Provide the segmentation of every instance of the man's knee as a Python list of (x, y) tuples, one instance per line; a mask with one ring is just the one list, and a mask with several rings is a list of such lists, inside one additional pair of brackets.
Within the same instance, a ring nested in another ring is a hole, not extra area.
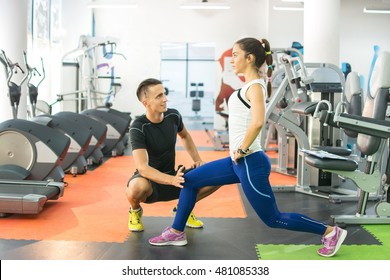
[(134, 178), (129, 182), (127, 187), (126, 190), (127, 197), (133, 199), (140, 199), (144, 198), (145, 199), (152, 194), (152, 186), (151, 184), (147, 179), (143, 178)]

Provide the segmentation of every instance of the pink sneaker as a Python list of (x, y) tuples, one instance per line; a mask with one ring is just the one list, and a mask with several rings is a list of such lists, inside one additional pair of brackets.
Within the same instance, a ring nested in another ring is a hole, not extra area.
[(154, 237), (149, 239), (149, 243), (152, 245), (159, 246), (166, 246), (170, 245), (175, 246), (182, 246), (187, 245), (186, 233), (184, 232), (179, 233), (179, 234), (172, 231), (171, 227), (167, 227), (162, 233), (161, 235)]
[(331, 233), (322, 238), (322, 242), (324, 246), (317, 251), (319, 255), (326, 257), (331, 257), (335, 255), (341, 246), (347, 235), (347, 231), (340, 228), (336, 226)]

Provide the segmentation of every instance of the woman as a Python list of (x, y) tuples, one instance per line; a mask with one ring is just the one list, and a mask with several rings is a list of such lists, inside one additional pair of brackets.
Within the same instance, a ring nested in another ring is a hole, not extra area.
[(317, 251), (321, 256), (330, 257), (337, 253), (348, 232), (338, 227), (332, 227), (298, 213), (283, 213), (279, 212), (269, 180), (271, 166), (269, 158), (261, 148), (259, 134), (266, 122), (265, 116), (267, 92), (271, 92), (270, 78), (272, 74), (272, 57), (269, 43), (266, 39), (259, 40), (252, 38), (244, 38), (234, 43), (231, 63), (235, 73), (245, 75), (245, 84), (241, 89), (233, 93), (229, 100), (229, 135), (230, 157), (214, 161), (203, 165), (186, 174), (179, 200), (178, 209), (173, 225), (165, 229), (162, 234), (149, 240), (150, 244), (160, 246), (169, 245), (182, 246), (187, 244), (186, 236), (184, 230), (186, 221), (194, 206), (196, 201), (197, 190), (203, 186), (224, 185), (236, 183), (240, 183), (247, 198), (253, 208), (262, 221), (270, 227), (313, 233), (322, 236), (323, 247)]

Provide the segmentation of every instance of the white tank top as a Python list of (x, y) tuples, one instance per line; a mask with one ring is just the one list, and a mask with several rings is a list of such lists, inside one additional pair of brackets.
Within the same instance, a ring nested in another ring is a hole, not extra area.
[[(230, 97), (228, 102), (229, 116), (229, 141), (230, 155), (233, 159), (233, 151), (237, 150), (241, 145), (249, 125), (251, 121), (252, 117), (250, 109), (243, 103), (245, 102), (250, 108), (250, 101), (247, 100), (246, 96), (246, 92), (248, 88), (252, 85), (256, 83), (260, 84), (263, 88), (264, 95), (264, 102), (265, 104), (267, 90), (263, 79), (257, 79), (251, 81), (243, 86), (240, 91), (235, 91)], [(262, 150), (259, 135), (248, 149), (254, 152)]]

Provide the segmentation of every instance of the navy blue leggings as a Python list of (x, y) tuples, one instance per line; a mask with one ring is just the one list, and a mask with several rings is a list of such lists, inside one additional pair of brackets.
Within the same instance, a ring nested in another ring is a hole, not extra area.
[(277, 228), (282, 228), (290, 230), (306, 232), (322, 235), (325, 233), (327, 226), (320, 222), (298, 213), (281, 213), (278, 209), (272, 189), (269, 181), (269, 177), (271, 170), (271, 166), (269, 158), (262, 150), (251, 154), (239, 160), (237, 165), (228, 157), (205, 164), (185, 174), (185, 182), (181, 191), (179, 199), (178, 208), (172, 227), (177, 230), (184, 231), (185, 225), (188, 217), (195, 205), (198, 189), (207, 186), (215, 186), (241, 183), (244, 192), (252, 207), (263, 222), (270, 227)]

